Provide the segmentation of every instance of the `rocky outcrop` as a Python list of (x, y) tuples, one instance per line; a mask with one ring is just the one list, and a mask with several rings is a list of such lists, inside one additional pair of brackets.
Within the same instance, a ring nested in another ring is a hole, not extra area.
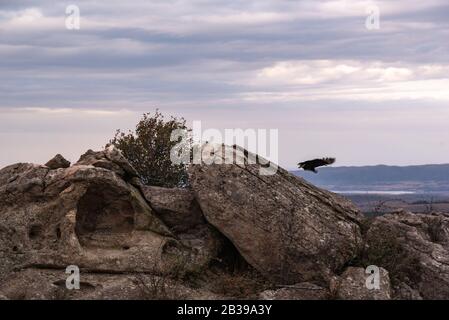
[(402, 211), (376, 218), (369, 227), (366, 237), (367, 248), (366, 257), (367, 263), (375, 264), (388, 270), (394, 284), (394, 298), (399, 299), (449, 299), (449, 217), (444, 214), (417, 214)]
[(160, 274), (170, 273), (181, 268), (185, 271), (195, 270), (208, 263), (207, 259), (211, 256), (207, 249), (187, 246), (185, 241), (179, 238), (162, 222), (143, 196), (142, 191), (131, 182), (137, 177), (136, 172), (116, 149), (110, 147), (104, 151), (98, 152), (89, 151), (72, 167), (53, 170), (46, 166), (30, 164), (16, 164), (0, 170), (0, 262), (0, 290), (1, 294), (5, 279), (10, 278), (10, 273), (28, 270), (64, 269), (69, 265), (77, 265), (83, 272), (106, 273), (121, 273), (136, 272)]
[[(110, 146), (102, 151), (87, 151), (71, 168), (58, 155), (45, 165), (21, 163), (0, 169), (0, 299), (215, 299), (236, 297), (222, 289), (241, 281), (239, 292), (250, 292), (261, 299), (449, 299), (449, 216), (442, 214), (427, 215), (398, 212), (373, 219), (369, 225), (349, 201), (332, 193), (318, 188), (280, 168), (272, 175), (260, 174), (266, 166), (252, 163), (257, 157), (243, 149), (222, 147), (209, 154), (207, 161), (189, 167), (190, 189), (143, 186), (136, 171), (116, 148)], [(81, 272), (81, 286), (79, 290), (67, 291), (65, 270), (68, 265), (78, 266)], [(366, 286), (368, 264), (380, 267), (380, 289), (371, 289)], [(209, 164), (211, 159), (224, 158), (224, 151), (233, 153), (241, 162), (231, 164)]]
[(326, 285), (333, 273), (355, 257), (362, 243), (359, 225), (362, 217), (355, 207), (347, 200), (334, 194), (316, 187), (280, 168), (274, 175), (259, 175), (260, 164), (249, 164), (249, 159), (257, 156), (240, 149), (230, 151), (228, 147), (223, 147), (209, 156), (214, 158), (221, 157), (224, 163), (227, 152), (236, 152), (236, 157), (243, 157), (245, 165), (234, 164), (200, 164), (189, 166), (189, 179), (197, 200), (207, 221), (214, 226), (232, 242), (246, 261), (263, 274), (276, 282), (293, 283), (312, 281)]
[(77, 165), (87, 165), (92, 166), (98, 168), (103, 168), (114, 172), (126, 180), (135, 182), (134, 178), (138, 177), (138, 173), (132, 166), (123, 156), (119, 150), (112, 146), (108, 146), (105, 150), (96, 152), (91, 150), (89, 150), (79, 158)]
[(67, 168), (70, 167), (70, 162), (63, 157), (62, 155), (58, 154), (57, 155), (46, 163), (45, 166), (49, 167), (51, 169)]

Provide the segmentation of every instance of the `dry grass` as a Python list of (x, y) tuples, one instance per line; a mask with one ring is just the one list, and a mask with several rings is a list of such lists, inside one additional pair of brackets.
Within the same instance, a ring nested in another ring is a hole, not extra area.
[(273, 285), (265, 278), (255, 271), (248, 271), (246, 272), (233, 274), (225, 273), (220, 274), (212, 280), (211, 287), (211, 291), (218, 294), (239, 299), (256, 299), (259, 293), (265, 290), (272, 289)]
[(430, 240), (433, 242), (438, 243), (444, 240), (444, 235), (443, 224), (442, 220), (436, 217), (429, 217), (429, 219), (427, 219), (427, 231), (429, 235)]
[(136, 283), (141, 292), (142, 299), (147, 300), (173, 300), (186, 299), (182, 291), (171, 279), (166, 276), (148, 275), (139, 274), (135, 276)]

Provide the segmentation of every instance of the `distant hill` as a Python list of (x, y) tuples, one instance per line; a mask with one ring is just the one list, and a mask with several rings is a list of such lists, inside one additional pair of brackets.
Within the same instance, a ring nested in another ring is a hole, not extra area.
[(384, 165), (355, 167), (330, 167), (318, 168), (319, 173), (307, 172), (300, 170), (292, 171), (295, 175), (300, 176), (318, 186), (335, 191), (402, 191), (425, 192), (449, 192), (449, 164), (440, 164), (438, 165), (396, 166), (388, 166)]

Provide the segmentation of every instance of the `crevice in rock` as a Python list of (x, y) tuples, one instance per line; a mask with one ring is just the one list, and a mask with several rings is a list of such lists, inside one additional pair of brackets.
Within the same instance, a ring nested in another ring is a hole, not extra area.
[(48, 175), (51, 170), (49, 169), (47, 169), (45, 174), (44, 175), (42, 179), (42, 192), (44, 193), (46, 190), (48, 186), (46, 180), (46, 179)]
[(56, 237), (58, 240), (61, 239), (62, 234), (61, 233), (61, 229), (59, 225), (56, 227), (55, 234), (56, 232)]
[(32, 225), (29, 230), (28, 233), (28, 235), (29, 239), (34, 240), (41, 236), (42, 232), (42, 226), (38, 225)]
[(243, 257), (233, 243), (224, 235), (218, 231), (223, 238), (223, 243), (218, 253), (216, 258), (211, 261), (210, 267), (214, 268), (214, 267), (230, 273), (244, 271), (242, 270), (247, 270), (252, 267)]

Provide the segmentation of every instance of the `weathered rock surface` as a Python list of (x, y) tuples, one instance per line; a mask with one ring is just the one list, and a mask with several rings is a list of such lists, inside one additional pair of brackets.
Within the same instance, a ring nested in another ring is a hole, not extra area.
[(263, 300), (325, 300), (330, 298), (330, 293), (328, 289), (316, 285), (311, 283), (300, 283), (292, 286), (282, 288), (275, 290), (267, 290), (260, 293), (259, 298)]
[[(357, 254), (362, 242), (359, 224), (362, 216), (350, 202), (335, 194), (315, 187), (304, 180), (296, 177), (281, 168), (273, 175), (259, 175), (259, 164), (247, 164), (254, 155), (238, 148), (237, 157), (243, 158), (247, 165), (231, 164), (197, 164), (189, 167), (190, 183), (207, 221), (233, 242), (240, 253), (250, 264), (260, 272), (276, 281), (284, 283), (294, 283), (312, 281), (322, 284), (327, 284), (334, 271), (340, 268)], [(228, 147), (224, 147), (209, 156), (213, 158), (221, 157), (224, 163), (226, 152), (231, 152)]]
[(58, 154), (57, 155), (47, 162), (45, 165), (51, 169), (67, 168), (70, 167), (70, 162), (63, 157), (62, 155)]
[(103, 152), (90, 151), (81, 157), (80, 161), (71, 167), (52, 170), (45, 166), (30, 164), (16, 164), (0, 170), (0, 284), (13, 272), (34, 269), (64, 269), (69, 265), (76, 265), (82, 269), (95, 273), (116, 273), (139, 272), (165, 274), (181, 268), (186, 271), (200, 268), (207, 263), (211, 254), (204, 248), (186, 246), (186, 242), (177, 238), (157, 216), (143, 196), (141, 190), (128, 182), (136, 175), (132, 168), (116, 149), (110, 147)]
[(401, 299), (449, 299), (449, 217), (444, 214), (415, 214), (401, 211), (376, 218), (368, 230), (366, 238), (367, 243), (368, 257), (381, 258), (371, 262), (390, 270), (390, 277), (394, 277), (395, 283), (395, 289), (394, 298)]
[(195, 227), (206, 223), (200, 207), (195, 198), (193, 192), (189, 189), (175, 188), (171, 189), (153, 186), (143, 186), (142, 189), (145, 197), (153, 209), (157, 212), (159, 217), (168, 227), (177, 232), (187, 232)]
[(366, 284), (367, 278), (369, 275), (366, 274), (364, 268), (349, 267), (341, 276), (338, 282), (336, 290), (336, 298), (346, 300), (387, 300), (391, 299), (391, 294), (390, 279), (387, 271), (383, 268), (379, 268), (379, 288), (373, 288), (369, 289)]
[(195, 198), (193, 193), (190, 189), (174, 188), (166, 188), (151, 186), (141, 186), (144, 195), (151, 207), (157, 214), (157, 215), (174, 234), (181, 243), (194, 250), (197, 261), (201, 264), (205, 264), (217, 257), (220, 250), (225, 244), (227, 240), (213, 227), (207, 223)]
[(89, 150), (79, 158), (77, 165), (90, 165), (99, 168), (103, 168), (114, 172), (123, 178), (130, 181), (134, 177), (138, 177), (138, 173), (127, 160), (126, 160), (118, 149), (111, 145), (101, 151), (95, 151)]
[(418, 290), (412, 288), (408, 285), (402, 282), (393, 287), (393, 298), (396, 300), (423, 300), (423, 299)]
[(55, 300), (76, 299), (125, 300), (180, 299), (223, 299), (223, 297), (201, 289), (192, 289), (176, 281), (154, 275), (138, 273), (120, 274), (92, 273), (81, 271), (80, 282), (80, 289), (67, 290), (66, 283), (67, 275), (64, 270), (36, 269), (31, 268), (16, 272), (10, 275), (7, 280), (0, 284), (0, 289), (3, 295), (4, 299), (19, 300)]

